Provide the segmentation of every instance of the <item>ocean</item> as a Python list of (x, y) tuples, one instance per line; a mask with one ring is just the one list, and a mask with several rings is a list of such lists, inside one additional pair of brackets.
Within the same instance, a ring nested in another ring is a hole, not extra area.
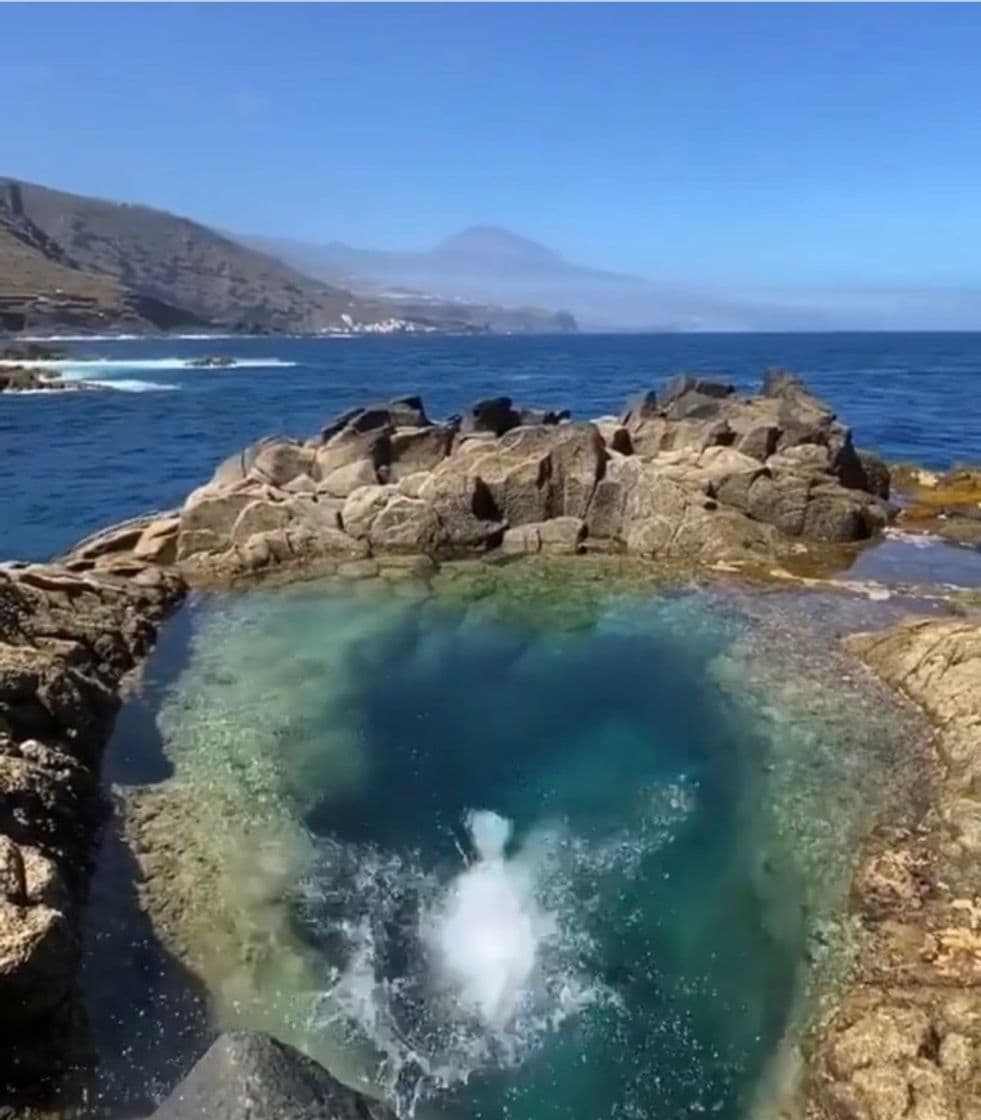
[[(856, 442), (893, 460), (913, 460), (934, 468), (981, 459), (981, 333), (745, 334), (303, 338), (88, 340), (61, 343), (72, 357), (59, 370), (97, 386), (89, 392), (0, 396), (0, 485), (5, 558), (40, 560), (52, 557), (89, 532), (126, 517), (178, 504), (222, 459), (256, 438), (273, 433), (309, 435), (328, 417), (352, 405), (408, 393), (422, 393), (431, 417), (461, 412), (483, 396), (507, 394), (520, 404), (567, 407), (580, 419), (617, 412), (630, 393), (657, 386), (673, 373), (691, 371), (729, 379), (742, 389), (755, 385), (766, 367), (777, 365), (796, 371), (854, 427)], [(211, 354), (235, 359), (229, 368), (192, 368), (187, 362)]]

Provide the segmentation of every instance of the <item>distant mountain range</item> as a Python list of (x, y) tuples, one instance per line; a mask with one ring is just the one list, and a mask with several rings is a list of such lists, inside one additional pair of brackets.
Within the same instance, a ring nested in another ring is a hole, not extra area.
[(411, 294), (390, 298), (378, 292), (357, 295), (343, 287), (304, 273), (300, 268), (190, 220), (147, 207), (89, 198), (11, 179), (0, 179), (0, 330), (78, 329), (86, 331), (204, 329), (240, 331), (315, 332), (335, 330), (571, 330), (577, 325), (570, 316), (532, 310), (516, 310)]
[[(263, 236), (243, 236), (241, 241), (273, 255), (326, 282), (342, 284), (360, 292), (371, 291), (394, 295), (410, 292), (457, 300), (526, 307), (565, 308), (602, 324), (607, 304), (618, 308), (629, 293), (644, 289), (647, 283), (638, 277), (573, 264), (545, 245), (496, 226), (474, 226), (445, 238), (432, 248), (418, 251), (395, 251), (358, 248), (341, 241), (317, 243)], [(657, 300), (650, 301), (641, 319), (631, 319), (632, 325), (657, 317)], [(612, 316), (623, 326), (621, 314)]]
[(198, 331), (296, 332), (433, 330), (448, 331), (558, 332), (575, 330), (722, 331), (976, 329), (981, 321), (981, 291), (973, 287), (740, 287), (725, 292), (598, 269), (572, 262), (543, 244), (495, 226), (475, 225), (418, 252), (363, 249), (338, 241), (319, 243), (220, 232), (185, 218), (143, 206), (89, 198), (0, 177), (0, 331)]
[(543, 244), (498, 227), (480, 225), (458, 232), (426, 250), (402, 252), (357, 248), (340, 241), (318, 243), (249, 236), (241, 239), (328, 283), (339, 284), (360, 293), (380, 293), (389, 298), (402, 298), (406, 291), (430, 293), (434, 297), (501, 305), (566, 309), (585, 330), (684, 331), (783, 331), (944, 329), (976, 329), (981, 322), (981, 292), (976, 288), (833, 286), (743, 283), (724, 290), (672, 279), (654, 279), (593, 268), (569, 261)]

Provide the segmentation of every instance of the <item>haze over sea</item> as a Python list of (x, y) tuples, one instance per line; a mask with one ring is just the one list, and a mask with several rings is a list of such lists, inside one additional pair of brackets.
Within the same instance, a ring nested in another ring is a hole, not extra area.
[[(308, 436), (333, 414), (366, 401), (419, 392), (433, 417), (462, 411), (481, 397), (508, 394), (521, 404), (567, 407), (580, 419), (618, 412), (628, 394), (659, 385), (670, 374), (688, 371), (725, 377), (741, 388), (753, 387), (767, 366), (779, 365), (799, 373), (854, 429), (857, 445), (876, 450), (890, 460), (912, 460), (934, 468), (981, 459), (981, 333), (859, 333), (853, 334), (721, 334), (321, 338), (264, 338), (95, 340), (62, 343), (73, 358), (61, 366), (62, 373), (100, 383), (101, 388), (85, 392), (0, 397), (0, 486), (4, 495), (4, 557), (45, 560), (93, 530), (126, 517), (178, 504), (190, 489), (206, 480), (218, 462), (253, 440), (272, 432)], [(224, 369), (190, 368), (188, 361), (206, 355), (230, 356), (236, 364)]]

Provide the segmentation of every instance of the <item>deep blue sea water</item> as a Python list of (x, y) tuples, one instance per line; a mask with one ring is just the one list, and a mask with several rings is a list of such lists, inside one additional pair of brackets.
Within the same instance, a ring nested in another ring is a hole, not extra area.
[[(0, 513), (6, 558), (46, 559), (71, 545), (76, 539), (117, 519), (176, 504), (225, 457), (253, 439), (270, 433), (311, 434), (325, 418), (350, 405), (407, 392), (422, 392), (432, 416), (460, 411), (480, 397), (505, 393), (524, 404), (569, 407), (582, 418), (617, 411), (627, 396), (682, 370), (718, 374), (745, 388), (753, 385), (767, 366), (780, 365), (800, 373), (855, 429), (857, 443), (895, 459), (911, 459), (939, 469), (959, 460), (981, 461), (981, 334), (706, 334), (698, 335), (507, 337), (406, 337), (334, 339), (91, 340), (64, 344), (79, 361), (69, 372), (117, 386), (118, 391), (0, 397)], [(215, 353), (248, 362), (225, 370), (187, 369), (186, 360)]]

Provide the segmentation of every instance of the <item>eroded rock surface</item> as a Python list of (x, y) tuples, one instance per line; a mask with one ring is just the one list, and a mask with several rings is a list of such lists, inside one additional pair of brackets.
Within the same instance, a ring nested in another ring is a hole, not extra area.
[[(44, 1083), (63, 1058), (63, 1035), (71, 1015), (69, 996), (78, 960), (77, 913), (87, 883), (91, 841), (104, 812), (97, 779), (98, 757), (118, 709), (120, 684), (150, 648), (159, 622), (181, 597), (184, 585), (177, 573), (117, 554), (118, 534), (108, 534), (103, 540), (104, 554), (76, 560), (84, 572), (57, 565), (0, 566), (0, 1086)], [(139, 541), (128, 531), (127, 548)]]
[(884, 828), (855, 879), (855, 903), (864, 928), (853, 981), (817, 1035), (806, 1115), (823, 1120), (977, 1120), (981, 1115), (981, 620), (914, 621), (884, 633), (856, 636), (846, 643), (878, 673), (922, 706), (937, 723), (936, 749), (938, 773), (931, 785), (928, 809), (916, 829)]
[[(191, 494), (178, 515), (174, 555), (189, 573), (219, 580), (263, 572), (280, 565), (300, 565), (330, 571), (345, 560), (412, 553), (438, 557), (501, 549), (510, 552), (587, 550), (622, 551), (653, 559), (707, 563), (742, 560), (768, 562), (790, 551), (866, 539), (882, 529), (894, 512), (887, 503), (888, 471), (877, 459), (854, 451), (850, 430), (796, 378), (778, 371), (767, 374), (760, 394), (745, 398), (720, 382), (685, 376), (672, 381), (660, 398), (651, 391), (631, 402), (618, 421), (575, 422), (564, 412), (518, 408), (507, 396), (477, 402), (466, 417), (432, 423), (420, 398), (412, 397), (352, 410), (331, 420), (310, 440), (266, 439), (221, 464), (211, 481)], [(576, 532), (541, 527), (568, 518), (579, 522)], [(144, 552), (155, 545), (149, 536), (138, 545)]]

